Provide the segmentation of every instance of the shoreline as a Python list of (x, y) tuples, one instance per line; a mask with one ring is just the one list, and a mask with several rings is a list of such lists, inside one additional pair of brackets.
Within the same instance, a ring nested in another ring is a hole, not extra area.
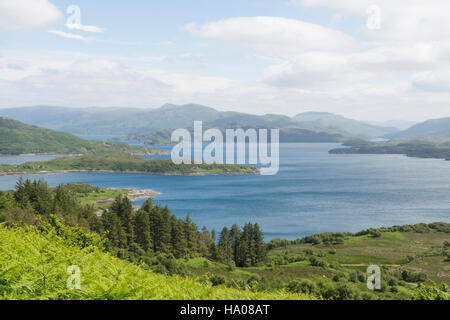
[(52, 171), (30, 172), (0, 172), (0, 177), (5, 176), (14, 176), (37, 175), (49, 175), (54, 174), (77, 173), (107, 173), (130, 174), (135, 174), (167, 176), (207, 176), (230, 175), (255, 175), (259, 174), (259, 170), (255, 170), (250, 172), (233, 172), (213, 173), (203, 172), (181, 173), (163, 173), (151, 172), (129, 171), (100, 170), (58, 170)]
[[(124, 189), (108, 188), (111, 190), (126, 190), (128, 191), (126, 195), (127, 198), (131, 201), (146, 199), (148, 199), (161, 194), (162, 193), (151, 189)], [(108, 199), (98, 200), (94, 201), (94, 204), (99, 204), (112, 203), (116, 200), (112, 198)]]
[[(0, 157), (5, 156), (3, 157), (12, 156), (30, 157), (37, 156), (46, 156), (65, 157), (77, 157), (81, 156), (92, 155), (91, 153), (81, 154), (69, 154), (47, 153), (27, 153), (25, 154), (0, 154)], [(158, 150), (154, 152), (140, 153), (130, 152), (129, 154), (137, 156), (159, 155), (166, 155), (170, 154), (170, 152), (160, 149), (159, 149), (148, 147), (149, 149), (156, 150)]]

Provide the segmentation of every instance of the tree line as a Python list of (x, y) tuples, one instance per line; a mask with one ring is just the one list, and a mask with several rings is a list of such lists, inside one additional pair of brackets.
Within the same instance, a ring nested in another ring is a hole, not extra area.
[(148, 199), (138, 210), (134, 210), (132, 203), (126, 196), (119, 195), (108, 210), (100, 217), (96, 215), (93, 206), (81, 205), (70, 185), (49, 188), (44, 180), (31, 181), (20, 178), (13, 192), (0, 192), (0, 222), (35, 224), (37, 216), (45, 217), (54, 214), (70, 225), (83, 227), (100, 234), (105, 238), (107, 250), (122, 257), (135, 258), (162, 255), (178, 258), (204, 257), (212, 260), (243, 267), (254, 266), (264, 261), (266, 254), (266, 246), (264, 242), (263, 233), (258, 224), (247, 223), (242, 229), (236, 224), (229, 229), (225, 226), (217, 238), (214, 228), (210, 231), (204, 226), (200, 231), (189, 214), (183, 220), (172, 214), (167, 206), (155, 205), (152, 199)]

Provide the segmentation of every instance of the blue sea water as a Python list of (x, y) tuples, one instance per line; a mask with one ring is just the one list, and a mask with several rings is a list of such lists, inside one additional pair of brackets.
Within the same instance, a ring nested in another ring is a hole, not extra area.
[(22, 164), (26, 162), (35, 161), (42, 161), (51, 160), (56, 158), (60, 156), (54, 155), (17, 155), (19, 156), (11, 155), (0, 155), (0, 164), (10, 164), (15, 165)]
[[(246, 175), (231, 175), (192, 177), (125, 174), (85, 173), (55, 174), (42, 176), (36, 175), (27, 176), (32, 179), (43, 178), (52, 186), (68, 183), (86, 183), (103, 187), (152, 189), (163, 193), (155, 198), (156, 202), (168, 206), (172, 213), (183, 217), (189, 212), (199, 227), (206, 226), (220, 231), (223, 226), (230, 226), (235, 223), (242, 225), (248, 222), (258, 222), (264, 231), (266, 240), (278, 237), (292, 239), (315, 233), (345, 231), (354, 232), (373, 227), (441, 221), (450, 222), (450, 162), (441, 160), (408, 158), (400, 155), (331, 155), (327, 152), (339, 144), (280, 144), (280, 172), (274, 176)], [(14, 188), (17, 177), (0, 177), (0, 189), (5, 190)], [(135, 203), (141, 204), (142, 200)]]

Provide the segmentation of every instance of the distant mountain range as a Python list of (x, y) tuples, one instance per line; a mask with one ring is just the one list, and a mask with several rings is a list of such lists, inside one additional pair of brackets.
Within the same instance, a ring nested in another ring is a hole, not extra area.
[(25, 124), (19, 121), (7, 118), (0, 117), (0, 154), (8, 154), (12, 155), (33, 153), (38, 154), (44, 153), (61, 154), (82, 154), (105, 153), (117, 152), (140, 153), (150, 153), (152, 149), (143, 147), (133, 147), (124, 143), (110, 142), (88, 141), (67, 133), (54, 131)]
[(388, 121), (365, 121), (366, 123), (377, 126), (394, 128), (398, 130), (405, 130), (409, 128), (418, 123), (419, 122), (400, 120), (390, 120)]
[(293, 119), (298, 122), (307, 124), (313, 126), (323, 128), (334, 129), (345, 132), (353, 136), (361, 138), (374, 138), (398, 131), (398, 129), (391, 127), (385, 127), (372, 125), (364, 122), (345, 118), (341, 116), (324, 112), (307, 112), (296, 115)]
[(387, 138), (392, 139), (401, 139), (408, 138), (425, 137), (450, 135), (450, 118), (443, 118), (439, 119), (428, 120), (424, 122), (415, 125), (403, 131), (398, 132), (386, 135)]
[(5, 116), (45, 128), (82, 135), (106, 135), (142, 137), (151, 140), (158, 139), (162, 141), (167, 140), (172, 130), (179, 128), (191, 128), (196, 120), (204, 121), (204, 126), (224, 129), (229, 128), (280, 128), (280, 139), (284, 142), (336, 142), (354, 138), (370, 139), (394, 133), (397, 129), (390, 127), (378, 126), (328, 113), (318, 113), (310, 112), (300, 114), (292, 118), (283, 115), (271, 114), (261, 116), (235, 112), (222, 112), (209, 107), (194, 104), (182, 105), (183, 106), (168, 104), (156, 109), (119, 108), (72, 108), (41, 106), (4, 109), (0, 109), (0, 116)]

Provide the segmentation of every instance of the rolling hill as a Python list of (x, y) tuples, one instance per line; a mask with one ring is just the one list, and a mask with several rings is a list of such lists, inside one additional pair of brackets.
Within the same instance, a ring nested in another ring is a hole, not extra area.
[(119, 152), (142, 153), (151, 153), (152, 149), (143, 147), (133, 147), (123, 143), (111, 142), (88, 141), (67, 133), (53, 131), (48, 129), (44, 129), (34, 126), (28, 125), (16, 120), (0, 117), (0, 154), (10, 154), (14, 155), (19, 154), (42, 153), (65, 154), (83, 154), (102, 153)]

